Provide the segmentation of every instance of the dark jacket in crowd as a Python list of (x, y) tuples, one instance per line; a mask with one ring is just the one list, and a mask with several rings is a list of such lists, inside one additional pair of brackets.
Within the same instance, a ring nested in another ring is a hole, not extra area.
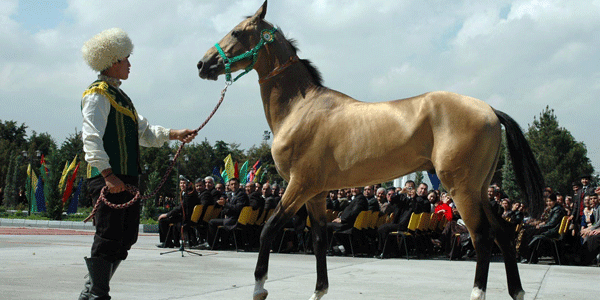
[(368, 201), (364, 195), (361, 194), (356, 196), (354, 200), (350, 202), (350, 204), (344, 209), (340, 215), (341, 222), (343, 225), (347, 225), (352, 226), (357, 218), (361, 211), (367, 211), (369, 206)]
[[(195, 206), (200, 204), (200, 202), (197, 193), (194, 191), (190, 192), (182, 192), (182, 200), (181, 205), (176, 206), (174, 209), (167, 213), (167, 218), (174, 220), (180, 220), (185, 219), (184, 224), (191, 219), (192, 212)], [(184, 212), (185, 214), (185, 218), (183, 218)]]
[(222, 213), (227, 217), (225, 218), (233, 219), (237, 220), (241, 211), (244, 207), (249, 205), (249, 198), (243, 189), (239, 189), (237, 192), (233, 193), (231, 199), (224, 205)]

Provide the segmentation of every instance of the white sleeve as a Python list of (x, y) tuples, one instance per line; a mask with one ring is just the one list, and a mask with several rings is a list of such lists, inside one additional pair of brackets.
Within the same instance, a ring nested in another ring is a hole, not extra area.
[(164, 143), (169, 141), (170, 129), (165, 128), (161, 126), (154, 125), (150, 125), (147, 119), (142, 116), (138, 114), (138, 128), (139, 142), (140, 146), (149, 147), (161, 147)]
[(82, 132), (83, 148), (85, 155), (85, 159), (92, 167), (96, 167), (100, 172), (111, 167), (109, 163), (109, 158), (107, 153), (105, 152), (103, 144), (103, 137), (106, 129), (107, 121), (110, 110), (110, 102), (104, 95), (93, 93), (83, 97), (82, 102), (82, 107), (83, 123)]

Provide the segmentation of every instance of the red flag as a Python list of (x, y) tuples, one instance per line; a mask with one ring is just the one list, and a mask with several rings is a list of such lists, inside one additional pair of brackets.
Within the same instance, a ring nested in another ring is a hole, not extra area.
[(44, 155), (42, 153), (41, 157), (41, 161), (40, 162), (42, 166), (43, 166), (46, 173), (46, 175), (47, 175), (49, 171), (47, 167), (46, 168), (46, 163)]
[(79, 168), (79, 161), (73, 173), (69, 179), (66, 186), (64, 194), (62, 199), (63, 205), (65, 204), (67, 200), (70, 196), (72, 192), (73, 185), (76, 178), (77, 172)]
[(238, 162), (235, 162), (234, 169), (234, 177), (239, 179), (239, 171)]

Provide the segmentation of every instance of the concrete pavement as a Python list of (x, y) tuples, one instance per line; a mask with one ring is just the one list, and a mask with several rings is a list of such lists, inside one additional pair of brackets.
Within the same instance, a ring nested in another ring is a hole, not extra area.
[[(159, 254), (165, 250), (154, 247), (158, 240), (157, 234), (141, 234), (138, 242), (130, 252), (128, 259), (121, 264), (111, 283), (111, 296), (115, 299), (154, 299), (158, 300), (177, 299), (187, 300), (198, 299), (251, 299), (254, 285), (253, 273), (258, 254), (230, 251), (199, 251), (203, 257), (186, 255), (182, 258), (180, 252), (164, 255)], [(0, 228), (0, 299), (47, 299), (52, 300), (77, 299), (87, 272), (83, 257), (89, 254), (93, 236), (91, 231), (79, 231), (45, 230), (38, 228), (7, 227), (5, 222)], [(472, 288), (475, 265), (474, 261), (422, 260), (328, 257), (330, 289), (324, 300), (373, 299), (468, 299)], [(532, 265), (520, 264), (520, 272), (527, 299), (594, 299), (599, 292), (600, 268), (592, 267), (559, 266), (546, 264)], [(316, 280), (314, 256), (301, 254), (271, 254), (269, 278), (265, 286), (269, 292), (269, 299), (308, 299), (312, 294)], [(493, 262), (490, 268), (487, 299), (509, 299), (503, 263)]]

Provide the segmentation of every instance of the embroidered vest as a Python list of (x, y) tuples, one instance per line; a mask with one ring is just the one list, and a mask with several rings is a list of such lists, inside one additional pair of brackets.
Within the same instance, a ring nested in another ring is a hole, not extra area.
[[(118, 174), (134, 176), (138, 176), (140, 172), (139, 161), (139, 157), (140, 153), (139, 149), (138, 126), (138, 116), (132, 102), (126, 94), (104, 81), (98, 80), (91, 84), (89, 88), (84, 92), (83, 96), (90, 94), (97, 93), (106, 97), (109, 101), (111, 106), (103, 139), (104, 149), (109, 158), (109, 163), (114, 174)], [(99, 172), (96, 168), (92, 168), (91, 175)]]

